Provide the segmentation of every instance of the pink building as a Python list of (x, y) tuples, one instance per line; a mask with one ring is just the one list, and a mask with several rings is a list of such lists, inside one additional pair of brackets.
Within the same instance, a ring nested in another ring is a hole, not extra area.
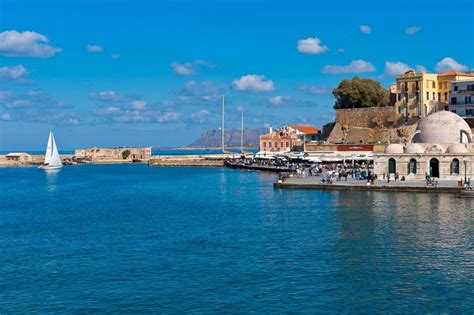
[[(265, 135), (260, 135), (260, 152), (287, 152), (292, 150), (297, 146), (302, 146), (306, 140), (311, 140), (313, 136), (320, 134), (319, 130), (312, 126), (301, 126), (296, 125), (292, 126), (287, 126), (280, 128)], [(307, 135), (309, 137), (306, 139)]]

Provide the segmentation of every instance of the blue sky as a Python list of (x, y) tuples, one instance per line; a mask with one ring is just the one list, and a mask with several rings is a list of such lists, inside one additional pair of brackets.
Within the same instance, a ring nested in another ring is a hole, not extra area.
[(467, 71), (474, 67), (474, 5), (469, 1), (384, 1), (331, 1), (320, 3), (313, 1), (141, 1), (44, 1), (0, 0), (0, 150), (43, 150), (49, 129), (54, 131), (60, 149), (96, 146), (143, 145), (171, 146), (189, 144), (204, 130), (220, 127), (220, 95), (225, 93), (227, 110), (226, 126), (239, 127), (240, 110), (244, 109), (247, 127), (278, 126), (284, 124), (312, 124), (319, 128), (334, 118), (332, 90), (340, 80), (356, 75), (378, 79), (387, 87), (397, 74), (409, 68), (434, 72), (452, 69)]

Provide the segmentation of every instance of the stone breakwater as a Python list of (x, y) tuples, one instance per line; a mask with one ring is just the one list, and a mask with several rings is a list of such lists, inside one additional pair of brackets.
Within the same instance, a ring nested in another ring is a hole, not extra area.
[(220, 167), (224, 166), (224, 162), (229, 157), (226, 155), (170, 155), (166, 156), (153, 156), (148, 162), (149, 166), (177, 166), (175, 167), (184, 166), (193, 166), (216, 167)]
[[(44, 159), (44, 154), (40, 155), (31, 155), (31, 161), (18, 161), (8, 160), (6, 156), (7, 155), (0, 155), (0, 166), (34, 166), (43, 163)], [(64, 154), (60, 156), (64, 164), (64, 162), (72, 159), (73, 155), (71, 154)]]

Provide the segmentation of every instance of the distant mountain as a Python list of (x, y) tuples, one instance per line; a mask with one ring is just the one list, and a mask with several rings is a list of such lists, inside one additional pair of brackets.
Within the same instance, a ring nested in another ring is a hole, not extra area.
[[(221, 148), (221, 130), (217, 129), (212, 129), (202, 133), (200, 137), (189, 145), (187, 147), (196, 147), (217, 148)], [(243, 141), (244, 147), (259, 147), (259, 137), (260, 135), (268, 133), (268, 130), (264, 128), (258, 129), (252, 129), (244, 129), (244, 134)], [(239, 147), (241, 140), (241, 129), (229, 129), (225, 131), (225, 147)]]

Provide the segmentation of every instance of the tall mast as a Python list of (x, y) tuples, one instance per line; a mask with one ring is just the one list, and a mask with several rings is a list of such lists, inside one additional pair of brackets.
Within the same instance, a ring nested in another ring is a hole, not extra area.
[(224, 116), (225, 114), (225, 107), (224, 102), (225, 104), (225, 98), (223, 94), (222, 97), (222, 113), (221, 130), (221, 139), (222, 151), (224, 154), (225, 150), (225, 130), (224, 132), (225, 124)]
[(244, 128), (243, 130), (244, 126), (244, 111), (242, 107), (241, 114), (241, 153), (243, 153), (243, 144)]

